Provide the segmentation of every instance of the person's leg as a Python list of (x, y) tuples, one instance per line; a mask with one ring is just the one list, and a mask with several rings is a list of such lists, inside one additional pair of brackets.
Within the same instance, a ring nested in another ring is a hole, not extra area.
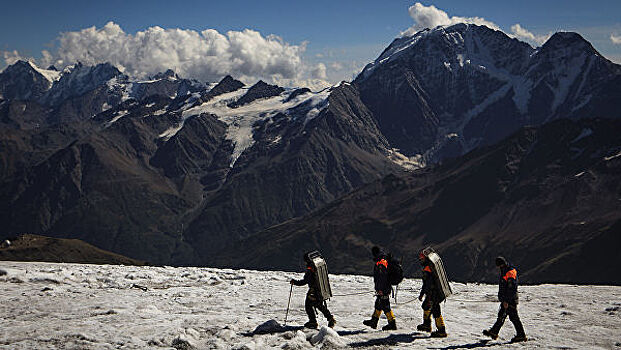
[(316, 309), (320, 311), (325, 317), (328, 321), (328, 326), (332, 328), (335, 324), (336, 323), (333, 316), (330, 312), (325, 301), (321, 302), (316, 305)]
[(388, 324), (381, 329), (385, 330), (396, 330), (396, 322), (394, 314), (392, 310), (391, 309), (390, 302), (389, 298), (385, 297), (381, 299), (381, 309), (385, 314), (388, 320)]
[(442, 314), (441, 316), (441, 311), (440, 304), (436, 302), (433, 306), (431, 311), (434, 317), (436, 325), (437, 331), (431, 333), (432, 338), (433, 337), (445, 337), (447, 336), (446, 331), (444, 320)]
[(497, 318), (497, 319), (495, 323), (489, 331), (486, 331), (491, 334), (485, 334), (493, 337), (491, 338), (497, 338), (499, 332), (504, 323), (505, 320), (507, 316), (507, 310), (503, 308), (501, 303), (498, 313)]
[(513, 324), (515, 328), (516, 332), (516, 336), (511, 340), (513, 341), (525, 341), (526, 337), (524, 329), (518, 314), (517, 307), (517, 305), (514, 305), (510, 304), (507, 311), (510, 320)]
[(381, 314), (381, 299), (378, 297), (376, 297), (375, 305), (375, 309), (371, 319), (363, 321), (363, 324), (375, 329), (377, 326), (378, 321)]
[(305, 327), (312, 328), (316, 328), (317, 326), (315, 311), (313, 308), (314, 304), (313, 300), (311, 300), (307, 295), (305, 302), (305, 309), (308, 316), (309, 320), (305, 325)]
[(420, 306), (423, 310), (423, 323), (417, 326), (417, 330), (421, 331), (430, 332), (431, 332), (431, 304), (427, 297)]

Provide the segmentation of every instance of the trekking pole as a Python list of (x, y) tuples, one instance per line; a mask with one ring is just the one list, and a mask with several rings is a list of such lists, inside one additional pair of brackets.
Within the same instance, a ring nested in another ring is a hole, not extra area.
[(287, 306), (285, 319), (284, 326), (286, 326), (288, 316), (289, 306), (290, 308), (290, 303), (292, 292), (293, 284), (291, 284), (289, 297), (288, 301), (288, 305)]

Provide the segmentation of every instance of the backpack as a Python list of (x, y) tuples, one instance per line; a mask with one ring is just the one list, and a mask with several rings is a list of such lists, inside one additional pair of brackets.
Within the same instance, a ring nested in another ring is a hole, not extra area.
[(400, 261), (393, 257), (392, 254), (388, 254), (387, 259), (386, 258), (388, 264), (387, 268), (388, 280), (391, 285), (397, 285), (402, 282), (404, 277), (403, 270), (402, 266)]

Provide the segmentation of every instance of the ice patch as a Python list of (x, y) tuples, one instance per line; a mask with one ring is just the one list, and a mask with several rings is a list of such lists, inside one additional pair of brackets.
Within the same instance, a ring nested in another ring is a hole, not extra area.
[(126, 110), (122, 110), (124, 111), (118, 111), (114, 117), (108, 122), (105, 124), (105, 128), (107, 128), (109, 127), (118, 120), (123, 117), (129, 114), (130, 113)]
[[(329, 88), (316, 93), (309, 93), (301, 95), (285, 103), (285, 97), (289, 95), (290, 91), (286, 91), (278, 96), (256, 100), (251, 103), (234, 108), (230, 108), (228, 104), (241, 98), (248, 90), (243, 88), (233, 92), (217, 96), (211, 100), (200, 105), (188, 109), (182, 112), (184, 122), (189, 117), (195, 115), (199, 115), (203, 113), (210, 113), (216, 115), (218, 119), (228, 125), (226, 135), (226, 139), (230, 140), (234, 143), (234, 148), (230, 163), (231, 168), (243, 152), (254, 144), (253, 131), (253, 125), (258, 121), (267, 119), (279, 113), (283, 113), (296, 106), (307, 103), (309, 107), (319, 106), (325, 108), (327, 98), (329, 94)], [(167, 135), (176, 133), (180, 128), (176, 130), (170, 130)], [(313, 113), (319, 114), (319, 110)]]
[(61, 72), (59, 72), (54, 70), (50, 70), (42, 69), (37, 66), (33, 63), (29, 61), (30, 66), (35, 70), (42, 75), (50, 82), (50, 86), (54, 82), (59, 80), (61, 76)]
[(388, 158), (395, 163), (404, 168), (408, 170), (413, 170), (423, 168), (425, 164), (423, 157), (419, 154), (409, 157), (399, 152), (399, 149), (395, 148), (388, 150)]
[(605, 161), (609, 161), (616, 158), (621, 157), (621, 152), (620, 152), (615, 155), (607, 157), (604, 158)]

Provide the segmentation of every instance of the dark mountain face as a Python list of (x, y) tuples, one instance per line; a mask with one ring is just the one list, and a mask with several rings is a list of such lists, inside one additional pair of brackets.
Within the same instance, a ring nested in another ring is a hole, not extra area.
[[(538, 50), (496, 31), (472, 25), (455, 25), (397, 39), (352, 82), (315, 93), (307, 89), (287, 89), (260, 81), (249, 88), (228, 75), (209, 90), (208, 86), (167, 71), (144, 81), (133, 81), (108, 63), (91, 67), (78, 64), (61, 72), (40, 69), (28, 63), (18, 63), (0, 72), (0, 220), (6, 236), (29, 232), (59, 237), (80, 238), (101, 248), (155, 263), (284, 268), (295, 266), (303, 249), (320, 248), (338, 272), (365, 272), (370, 244), (392, 247), (413, 262), (416, 250), (430, 242), (441, 250), (457, 279), (488, 279), (492, 274), (488, 261), (501, 250), (516, 258), (526, 280), (571, 280), (564, 267), (615, 241), (619, 191), (616, 154), (618, 123), (598, 120), (553, 122), (563, 116), (577, 120), (596, 117), (617, 118), (621, 81), (620, 67), (604, 59), (576, 33), (558, 33)], [(415, 167), (440, 161), (446, 163), (408, 173), (401, 166)], [(529, 127), (506, 139), (523, 126), (548, 124), (541, 128)], [(413, 263), (405, 267), (411, 272), (418, 268)]]
[(221, 253), (224, 264), (235, 262), (236, 266), (271, 269), (291, 269), (303, 251), (319, 248), (331, 264), (331, 271), (338, 273), (365, 273), (369, 271), (370, 247), (380, 245), (404, 258), (406, 273), (418, 273), (417, 251), (431, 244), (441, 253), (451, 278), (464, 281), (496, 281), (497, 272), (493, 263), (497, 255), (506, 255), (519, 267), (522, 282), (621, 283), (611, 270), (620, 263), (614, 247), (620, 243), (621, 215), (621, 184), (618, 180), (621, 173), (621, 122), (610, 120), (584, 120), (576, 122), (562, 120), (539, 127), (523, 129), (497, 145), (481, 149), (444, 164), (419, 170), (407, 175), (392, 175), (360, 188), (313, 213), (275, 226), (236, 245), (235, 250)]
[(614, 101), (621, 97), (621, 68), (602, 57), (592, 46), (576, 33), (556, 33), (542, 47), (535, 49), (500, 32), (482, 26), (459, 24), (454, 26), (422, 31), (412, 36), (396, 39), (375, 61), (367, 66), (354, 82), (361, 92), (361, 99), (373, 113), (378, 125), (393, 147), (399, 148), (407, 155), (422, 154), (432, 162), (464, 153), (479, 146), (495, 143), (525, 125), (538, 125), (558, 118), (603, 117), (620, 117), (619, 111), (614, 109)]
[(22, 100), (37, 99), (43, 96), (47, 90), (51, 87), (52, 83), (43, 75), (38, 71), (28, 62), (23, 61), (19, 61), (8, 67), (0, 74), (0, 98), (15, 100)]
[[(203, 264), (215, 262), (214, 252), (269, 226), (313, 210), (361, 185), (400, 168), (385, 156), (388, 145), (353, 87), (345, 84), (331, 92), (313, 93), (308, 90), (297, 93), (260, 82), (249, 88), (228, 76), (211, 90), (200, 90), (199, 84), (166, 74), (149, 81), (133, 82), (104, 66), (78, 67), (65, 73), (40, 100), (5, 100), (0, 106), (2, 144), (11, 152), (2, 152), (2, 202), (0, 222), (6, 223), (6, 234), (25, 232), (82, 239), (99, 247), (156, 263)], [(277, 109), (257, 112), (237, 111), (251, 104)], [(180, 95), (183, 84), (195, 89)], [(52, 106), (44, 96), (56, 96)]]

